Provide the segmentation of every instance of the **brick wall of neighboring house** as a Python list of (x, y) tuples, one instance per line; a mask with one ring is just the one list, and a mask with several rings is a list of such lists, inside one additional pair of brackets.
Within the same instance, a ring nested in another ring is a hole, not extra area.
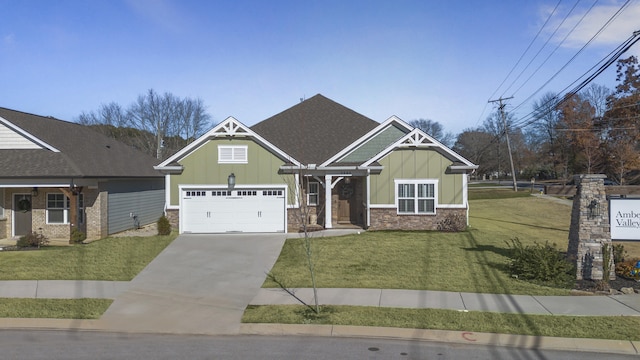
[(466, 221), (466, 209), (451, 209), (441, 208), (437, 209), (436, 215), (398, 215), (395, 208), (370, 208), (370, 214), (371, 222), (369, 230), (437, 230), (439, 222), (443, 221), (449, 215), (457, 215)]
[[(99, 239), (107, 236), (107, 193), (91, 189), (83, 189), (85, 212), (85, 224), (79, 224), (80, 229), (87, 234), (87, 239)], [(70, 235), (70, 228), (69, 224), (47, 224), (46, 202), (48, 193), (60, 193), (60, 190), (56, 188), (38, 188), (38, 196), (32, 196), (32, 230), (36, 232), (40, 232), (50, 239), (69, 239)], [(5, 191), (5, 197), (9, 198), (9, 205), (5, 211), (6, 218), (4, 233), (0, 227), (0, 235), (5, 234), (10, 238), (12, 229), (11, 220), (12, 216), (11, 212), (13, 195), (18, 194), (31, 193), (32, 188), (12, 188)]]
[(91, 240), (103, 238), (107, 236), (108, 222), (107, 215), (107, 192), (94, 189), (83, 189), (85, 210), (85, 223), (81, 226), (87, 237), (87, 239)]
[[(0, 239), (5, 239), (9, 237), (10, 235), (7, 230), (8, 226), (8, 221), (6, 217), (2, 217), (4, 218), (0, 219)], [(5, 215), (7, 214), (7, 210), (5, 210)]]

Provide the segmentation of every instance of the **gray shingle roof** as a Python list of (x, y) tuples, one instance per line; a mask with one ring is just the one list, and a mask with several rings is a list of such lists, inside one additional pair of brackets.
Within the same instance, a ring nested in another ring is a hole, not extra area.
[(100, 134), (85, 126), (52, 118), (25, 113), (0, 107), (0, 117), (8, 121), (32, 135), (59, 150), (58, 153), (48, 150), (0, 150), (0, 178), (33, 177), (160, 177), (163, 176), (152, 168), (160, 161), (116, 140)]
[(362, 136), (380, 124), (319, 94), (306, 100), (251, 127), (252, 130), (299, 161), (305, 164), (321, 164)]

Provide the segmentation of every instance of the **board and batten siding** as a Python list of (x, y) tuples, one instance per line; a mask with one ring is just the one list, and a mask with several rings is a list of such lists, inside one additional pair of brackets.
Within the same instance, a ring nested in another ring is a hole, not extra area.
[(424, 149), (398, 149), (378, 161), (384, 168), (380, 174), (371, 176), (371, 204), (395, 204), (395, 179), (438, 179), (438, 204), (457, 205), (463, 205), (463, 178), (464, 174), (446, 174), (446, 170), (453, 162), (436, 151)]
[(148, 179), (142, 180), (112, 181), (101, 184), (101, 188), (108, 192), (108, 234), (111, 234), (131, 229), (135, 227), (134, 219), (131, 214), (135, 215), (139, 221), (140, 226), (142, 226), (156, 222), (164, 213), (165, 192), (163, 179)]
[[(212, 139), (182, 159), (178, 161), (184, 168), (182, 174), (170, 174), (170, 206), (179, 206), (179, 185), (227, 185), (228, 177), (232, 172), (235, 176), (237, 185), (249, 184), (254, 185), (294, 185), (293, 176), (277, 174), (284, 161), (252, 140), (246, 139)], [(218, 145), (232, 146), (236, 145), (247, 146), (247, 164), (218, 164)], [(289, 190), (288, 198), (290, 203), (295, 197), (292, 193), (293, 186), (288, 186)]]
[(30, 140), (21, 135), (17, 133), (13, 130), (0, 123), (0, 149), (4, 150), (17, 149), (41, 149), (41, 147)]

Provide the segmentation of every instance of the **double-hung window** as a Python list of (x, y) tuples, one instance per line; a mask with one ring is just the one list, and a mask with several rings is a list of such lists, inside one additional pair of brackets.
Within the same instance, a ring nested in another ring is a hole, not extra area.
[(433, 180), (419, 179), (415, 180), (396, 180), (396, 202), (398, 214), (435, 214), (437, 199), (437, 180)]
[[(62, 193), (47, 193), (46, 214), (46, 222), (49, 224), (69, 224), (69, 216), (70, 200)], [(83, 194), (79, 194), (77, 199), (78, 203), (78, 217), (79, 223), (84, 224), (84, 199)]]
[(319, 197), (319, 183), (317, 182), (310, 182), (308, 183), (307, 204), (310, 205), (314, 205), (312, 206), (318, 205)]

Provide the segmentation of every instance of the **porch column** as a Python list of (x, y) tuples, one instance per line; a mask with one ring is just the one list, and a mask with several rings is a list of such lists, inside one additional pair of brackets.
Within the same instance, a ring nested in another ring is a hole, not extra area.
[(324, 185), (325, 193), (325, 229), (328, 229), (332, 228), (332, 175), (325, 175), (325, 187)]
[(69, 198), (69, 220), (70, 228), (69, 239), (69, 243), (71, 244), (73, 243), (71, 239), (72, 234), (74, 229), (77, 229), (78, 225), (78, 206), (77, 195), (81, 190), (82, 188), (73, 187), (68, 189), (64, 188), (59, 188), (64, 195)]
[(370, 174), (370, 169), (367, 169), (366, 180), (366, 185), (365, 204), (365, 228), (369, 228), (371, 219), (370, 214), (370, 199), (371, 201), (370, 194), (370, 179), (371, 181)]

